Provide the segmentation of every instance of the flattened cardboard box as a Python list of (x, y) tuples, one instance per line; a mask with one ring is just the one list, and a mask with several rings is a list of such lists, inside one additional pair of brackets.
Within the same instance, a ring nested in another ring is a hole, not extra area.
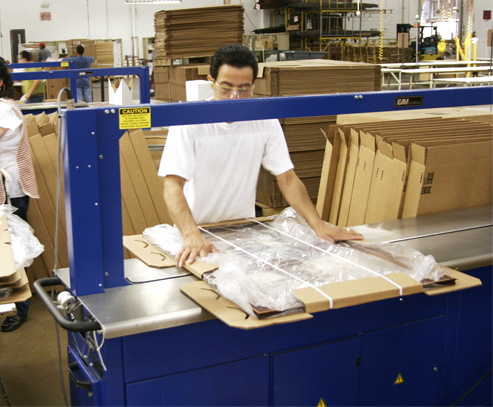
[[(249, 316), (233, 302), (220, 296), (212, 287), (202, 280), (204, 274), (208, 273), (216, 269), (214, 265), (196, 262), (185, 267), (202, 281), (184, 283), (180, 289), (188, 296), (227, 325), (242, 329), (251, 329), (304, 320), (312, 318), (311, 313), (362, 304), (401, 296), (398, 286), (402, 287), (402, 295), (408, 295), (420, 293), (424, 291), (423, 285), (403, 272), (386, 276), (390, 281), (380, 277), (372, 277), (330, 284), (317, 288), (306, 288), (294, 290), (295, 295), (305, 304), (305, 312), (260, 320)], [(124, 246), (145, 263), (154, 268), (153, 264), (164, 264), (163, 257), (170, 257), (145, 240), (141, 235), (124, 237)], [(450, 269), (446, 269), (456, 280), (456, 284), (425, 291), (430, 295), (445, 293), (481, 285), (481, 280)], [(327, 296), (332, 298), (332, 307)], [(171, 259), (170, 263), (175, 264)]]
[(0, 304), (8, 304), (8, 303), (25, 301), (31, 297), (31, 293), (27, 277), (24, 269), (16, 270), (11, 244), (10, 234), (8, 230), (7, 216), (3, 215), (0, 219), (0, 259), (2, 259), (0, 266), (0, 287), (12, 287), (13, 293), (7, 298), (0, 300)]
[(453, 143), (446, 145), (432, 145), (424, 146), (424, 142), (412, 144), (411, 149), (411, 163), (402, 217), (403, 218), (486, 205), (492, 205), (492, 141), (482, 141), (482, 142), (460, 143)]

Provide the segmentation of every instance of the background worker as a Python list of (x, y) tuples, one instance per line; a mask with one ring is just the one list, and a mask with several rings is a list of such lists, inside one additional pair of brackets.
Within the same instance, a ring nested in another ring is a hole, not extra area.
[[(202, 236), (197, 224), (254, 217), (256, 185), (261, 165), (276, 176), (279, 187), (287, 201), (312, 227), (318, 236), (333, 242), (340, 240), (362, 239), (362, 235), (353, 231), (331, 226), (320, 219), (304, 185), (294, 171), (281, 125), (277, 119), (226, 123), (216, 123), (170, 127), (158, 175), (165, 177), (164, 195), (170, 215), (184, 238), (183, 248), (176, 258), (178, 267), (182, 267), (185, 262), (193, 262), (198, 255), (204, 257), (210, 252), (217, 252), (216, 248)], [(252, 97), (258, 67), (256, 56), (247, 48), (240, 45), (228, 45), (219, 49), (211, 60), (209, 79), (214, 90), (213, 100), (237, 99)]]
[[(90, 67), (94, 62), (94, 58), (91, 56), (84, 56), (84, 46), (79, 44), (76, 48), (76, 52), (77, 56), (73, 57), (64, 58), (63, 61), (71, 61), (75, 62), (75, 69), (86, 69)], [(77, 93), (77, 100), (80, 101), (84, 100), (88, 103), (92, 102), (92, 98), (90, 78), (88, 77), (80, 77), (76, 79)]]
[[(23, 95), (21, 99), (27, 103), (39, 103), (44, 101), (45, 95), (45, 90), (46, 86), (44, 80), (26, 80), (22, 82), (22, 91)], [(31, 55), (28, 51), (24, 50), (18, 56), (18, 63), (31, 63)], [(31, 72), (40, 71), (40, 68), (27, 68), (23, 70), (26, 72)]]
[[(27, 222), (27, 212), (29, 204), (29, 198), (38, 198), (38, 192), (29, 145), (27, 132), (22, 113), (13, 100), (13, 82), (11, 76), (6, 67), (4, 59), (0, 57), (0, 204), (9, 203), (16, 208), (15, 214)], [(16, 330), (26, 321), (30, 302), (28, 301), (16, 303), (17, 314), (6, 318), (1, 326), (1, 332), (8, 332)]]
[(42, 41), (39, 45), (38, 58), (38, 62), (46, 62), (49, 57), (51, 57), (51, 51), (47, 50), (43, 42)]

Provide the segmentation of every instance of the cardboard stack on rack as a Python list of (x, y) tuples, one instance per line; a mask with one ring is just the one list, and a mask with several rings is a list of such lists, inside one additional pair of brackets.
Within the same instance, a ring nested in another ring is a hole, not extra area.
[(122, 65), (116, 61), (121, 62), (119, 56), (114, 53), (114, 42), (109, 40), (98, 40), (76, 39), (72, 39), (67, 41), (67, 54), (69, 57), (76, 56), (76, 49), (77, 45), (84, 45), (84, 56), (91, 56), (95, 59), (95, 63), (91, 65), (91, 68), (105, 68)]
[(76, 48), (79, 44), (84, 46), (84, 56), (92, 56), (97, 61), (96, 46), (96, 40), (78, 39), (72, 39), (66, 41), (67, 47), (67, 57), (76, 57)]
[[(380, 67), (369, 64), (322, 60), (301, 60), (296, 61), (259, 64), (259, 72), (255, 84), (255, 95), (260, 97), (273, 96), (290, 96), (316, 94), (325, 94), (345, 92), (375, 91), (381, 89), (381, 80)], [(329, 126), (335, 123), (336, 116), (325, 116), (294, 119), (281, 119), (281, 124), (286, 137), (289, 151), (297, 174), (305, 185), (312, 201), (316, 202), (318, 194), (325, 150), (325, 139), (324, 132), (328, 134)], [(264, 210), (264, 215), (272, 208), (282, 208), (288, 205), (280, 191), (274, 176), (261, 169), (257, 190), (257, 201), (260, 207), (268, 206)]]
[(255, 83), (255, 94), (259, 96), (287, 96), (319, 94), (360, 92), (381, 90), (381, 69), (379, 65), (320, 59), (313, 60), (283, 61), (259, 64), (259, 73)]
[[(29, 279), (31, 283), (38, 279), (51, 276), (51, 271), (55, 264), (55, 236), (56, 214), (57, 177), (58, 125), (58, 113), (49, 114), (41, 113), (35, 116), (31, 114), (23, 116), (26, 122), (39, 195), (39, 199), (31, 199), (28, 214), (28, 221), (34, 230), (34, 234), (45, 247), (44, 251), (28, 269)], [(147, 227), (171, 222), (164, 201), (162, 185), (159, 179), (142, 130), (136, 130), (125, 133), (120, 140), (122, 207), (123, 230), (127, 234), (141, 233)], [(61, 174), (61, 201), (59, 219), (60, 230), (59, 239), (58, 267), (68, 267), (68, 256), (66, 228), (65, 200), (63, 174)]]
[[(1, 261), (0, 272), (0, 304), (6, 304), (25, 301), (31, 297), (31, 292), (25, 270), (24, 269), (16, 270), (11, 243), (11, 238), (8, 227), (9, 227), (7, 218), (4, 214), (0, 213), (0, 257)], [(3, 308), (0, 314), (2, 316), (15, 315), (15, 306), (11, 307), (14, 311), (11, 313), (4, 313)], [(10, 295), (8, 295), (3, 291), (11, 291)], [(3, 290), (7, 288), (11, 290)]]
[(156, 66), (171, 65), (170, 60), (176, 58), (203, 57), (212, 56), (219, 47), (232, 43), (242, 44), (244, 29), (244, 10), (242, 5), (223, 6), (170, 10), (163, 10), (156, 13), (154, 18), (155, 30), (155, 57), (154, 61)]
[(317, 211), (323, 219), (339, 226), (353, 226), (492, 204), (493, 127), (490, 123), (454, 118), (431, 117), (427, 118), (331, 126), (325, 156), (317, 205)]

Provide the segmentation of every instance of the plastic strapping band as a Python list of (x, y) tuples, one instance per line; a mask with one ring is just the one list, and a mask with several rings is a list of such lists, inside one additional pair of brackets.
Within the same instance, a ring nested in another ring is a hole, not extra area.
[(348, 263), (363, 269), (386, 280), (395, 286), (399, 289), (400, 296), (403, 296), (403, 287), (398, 284), (387, 277), (366, 267), (343, 258), (343, 257), (337, 255), (329, 252), (311, 244), (288, 234), (281, 231), (265, 224), (254, 219), (248, 219), (267, 228), (275, 231), (286, 236), (296, 240), (326, 254), (328, 254), (338, 258)]
[(203, 228), (199, 227), (200, 230), (205, 232), (230, 245), (256, 259), (293, 278), (312, 288), (318, 292), (323, 296), (329, 300), (331, 310), (333, 307), (333, 299), (329, 295), (325, 293), (317, 287), (296, 276), (295, 276), (279, 267), (274, 265), (267, 261), (258, 257), (242, 248), (218, 236)]

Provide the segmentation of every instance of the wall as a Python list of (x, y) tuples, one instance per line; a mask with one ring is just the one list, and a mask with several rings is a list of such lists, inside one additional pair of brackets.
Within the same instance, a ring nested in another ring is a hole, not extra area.
[(491, 58), (491, 47), (487, 47), (487, 31), (493, 29), (493, 20), (483, 20), (483, 10), (491, 10), (493, 13), (493, 4), (491, 1), (487, 4), (484, 4), (480, 1), (476, 1), (474, 8), (473, 25), (473, 30), (476, 31), (476, 36), (478, 37), (477, 52), (477, 58)]
[[(132, 30), (131, 6), (125, 4), (123, 0), (0, 0), (0, 54), (10, 60), (10, 29), (26, 29), (26, 42), (59, 41), (82, 38), (93, 39), (122, 39), (123, 55), (132, 55), (132, 46), (131, 42)], [(180, 4), (135, 5), (135, 32), (139, 40), (139, 51), (142, 58), (142, 37), (154, 37), (154, 13), (161, 10), (182, 8), (203, 7), (223, 5), (225, 0), (184, 0)], [(255, 0), (230, 0), (231, 4), (243, 3), (246, 11), (245, 26), (245, 33), (251, 33), (253, 29), (269, 26), (269, 16), (265, 10), (254, 10)], [(40, 15), (47, 12), (51, 13), (51, 21), (41, 21)]]

